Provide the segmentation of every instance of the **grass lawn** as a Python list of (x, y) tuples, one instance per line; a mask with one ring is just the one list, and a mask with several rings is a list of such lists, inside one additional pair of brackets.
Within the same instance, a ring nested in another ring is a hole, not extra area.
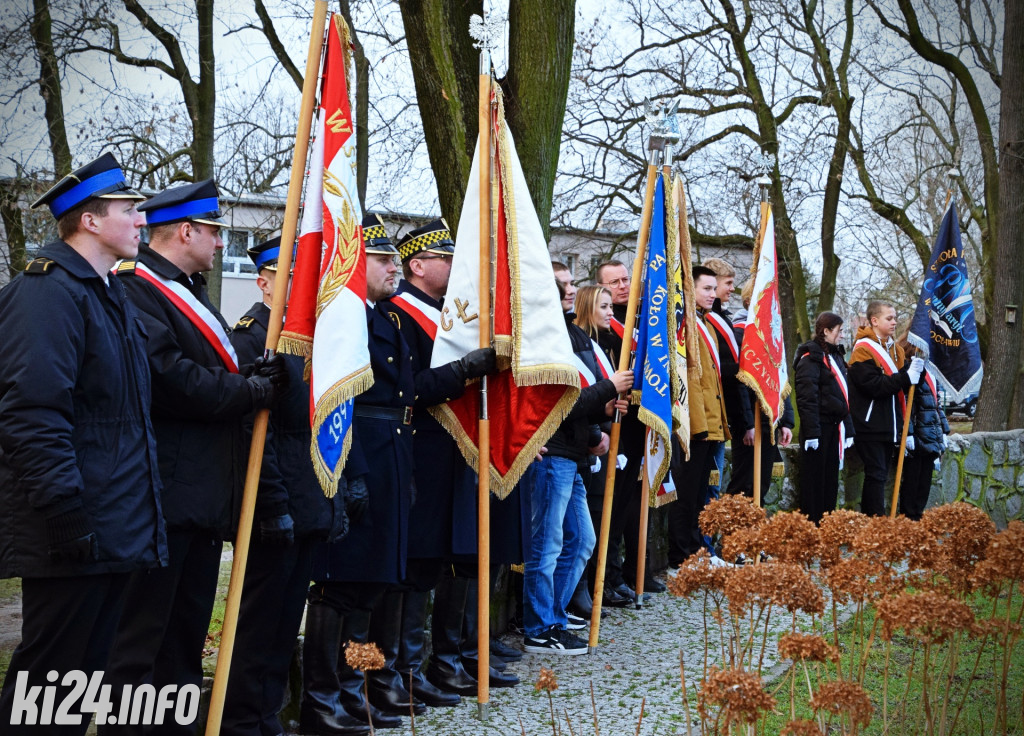
[[(965, 637), (960, 643), (947, 699), (945, 695), (949, 670), (950, 644), (934, 645), (931, 653), (930, 678), (942, 678), (928, 704), (934, 720), (932, 733), (983, 735), (993, 733), (996, 700), (1001, 681), (1002, 658), (989, 638), (983, 648), (981, 639)], [(918, 641), (900, 633), (888, 645), (888, 669), (886, 665), (886, 643), (877, 634), (865, 669), (864, 686), (875, 709), (869, 726), (861, 734), (928, 734), (921, 680), (923, 647)], [(1008, 703), (1008, 723), (1005, 732), (1001, 727), (996, 733), (1024, 734), (1024, 643), (1019, 640), (1012, 653), (1006, 687)], [(790, 672), (788, 668), (767, 688), (778, 700), (777, 713), (769, 716), (759, 734), (778, 734), (789, 719)], [(840, 628), (841, 667), (844, 677), (849, 679), (854, 652), (860, 651), (860, 634), (853, 618)], [(812, 714), (806, 707), (808, 686), (802, 666), (798, 665), (796, 671), (797, 718), (809, 718)], [(977, 597), (973, 606), (981, 617), (992, 616), (991, 603), (984, 607)], [(1012, 611), (1020, 612), (1024, 596), (1018, 592), (1013, 596)], [(814, 668), (823, 665), (813, 664), (808, 667), (812, 684), (818, 681)], [(828, 665), (828, 679), (835, 679), (835, 666)], [(1002, 600), (998, 610), (1005, 617), (1006, 601)], [(945, 705), (945, 731), (939, 728)], [(953, 720), (962, 703), (962, 709), (954, 727)], [(864, 617), (867, 622), (874, 619), (872, 611)]]

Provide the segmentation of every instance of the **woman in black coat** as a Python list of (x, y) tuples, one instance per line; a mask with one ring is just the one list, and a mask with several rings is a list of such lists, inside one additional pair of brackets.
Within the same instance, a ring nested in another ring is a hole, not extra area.
[(853, 444), (853, 428), (850, 416), (844, 352), (839, 343), (843, 319), (832, 312), (822, 312), (815, 322), (815, 338), (797, 348), (795, 364), (796, 402), (800, 417), (801, 454), (800, 487), (800, 509), (817, 524), (826, 512), (834, 510), (837, 502), (839, 473), (843, 453)]
[[(926, 367), (915, 389), (913, 404), (910, 408), (911, 421), (909, 426), (899, 501), (899, 511), (910, 519), (919, 520), (924, 512), (929, 497), (935, 463), (947, 445), (947, 436), (950, 432), (948, 421), (938, 402), (937, 385)], [(916, 349), (904, 341), (900, 341), (908, 357), (916, 354)]]

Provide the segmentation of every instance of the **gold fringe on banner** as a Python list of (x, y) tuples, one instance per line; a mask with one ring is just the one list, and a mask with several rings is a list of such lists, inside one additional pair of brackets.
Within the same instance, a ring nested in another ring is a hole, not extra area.
[[(367, 390), (373, 385), (374, 378), (371, 367), (367, 365), (357, 373), (343, 378), (330, 387), (320, 399), (313, 418), (313, 427), (319, 427), (330, 414), (347, 401)], [(333, 497), (337, 490), (337, 467), (343, 467), (351, 445), (351, 433), (355, 430), (350, 428), (348, 433), (336, 468), (327, 468), (319, 454), (315, 433), (311, 440), (311, 454), (315, 472), (327, 498)]]

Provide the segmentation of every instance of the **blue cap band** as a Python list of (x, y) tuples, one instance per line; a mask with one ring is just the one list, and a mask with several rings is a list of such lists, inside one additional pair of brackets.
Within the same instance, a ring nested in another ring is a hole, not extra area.
[(157, 225), (168, 222), (190, 219), (201, 215), (210, 216), (219, 216), (219, 205), (217, 197), (189, 201), (176, 205), (164, 208), (146, 211), (147, 225)]
[(101, 191), (117, 184), (127, 184), (121, 169), (115, 168), (100, 173), (81, 182), (68, 191), (54, 198), (49, 207), (54, 217), (59, 219), (62, 215)]
[(280, 251), (280, 246), (268, 249), (258, 254), (254, 260), (254, 263), (257, 271), (265, 266), (268, 262), (278, 260)]

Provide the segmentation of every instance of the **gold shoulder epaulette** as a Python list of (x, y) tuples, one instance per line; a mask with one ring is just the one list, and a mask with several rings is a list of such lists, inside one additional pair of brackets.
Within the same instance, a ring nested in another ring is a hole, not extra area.
[(117, 274), (128, 273), (134, 273), (136, 266), (137, 261), (133, 260), (125, 260), (118, 264), (116, 271)]
[(32, 260), (25, 268), (26, 273), (37, 274), (46, 274), (56, 261), (45, 257), (39, 257)]
[(248, 329), (255, 321), (254, 317), (248, 316), (243, 317), (235, 324), (234, 329)]

